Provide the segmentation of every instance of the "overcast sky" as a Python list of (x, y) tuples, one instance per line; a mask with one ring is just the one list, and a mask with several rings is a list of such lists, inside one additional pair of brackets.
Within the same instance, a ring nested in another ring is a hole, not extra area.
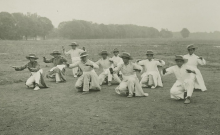
[(48, 17), (56, 27), (63, 21), (69, 21), (73, 19), (90, 21), (98, 23), (111, 24), (134, 24), (144, 26), (154, 27), (160, 30), (162, 28), (166, 28), (172, 31), (179, 31), (184, 27), (188, 28), (192, 33), (197, 31), (202, 32), (206, 31), (207, 32), (216, 31), (216, 30), (220, 31), (220, 0), (0, 0), (0, 11), (4, 11), (12, 13), (17, 12), (28, 13), (26, 12), (36, 13), (41, 16)]

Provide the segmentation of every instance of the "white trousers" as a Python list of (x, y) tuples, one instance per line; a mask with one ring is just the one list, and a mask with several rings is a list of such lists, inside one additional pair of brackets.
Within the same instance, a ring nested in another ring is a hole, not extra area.
[(119, 85), (116, 89), (119, 91), (120, 91), (120, 93), (126, 94), (128, 91), (129, 94), (133, 94), (134, 93), (134, 89), (135, 85), (136, 77), (135, 75), (130, 75), (132, 76), (123, 76), (123, 80), (124, 79)]
[(184, 92), (187, 92), (187, 98), (188, 96), (191, 97), (193, 93), (195, 80), (186, 80), (182, 83), (178, 81), (175, 82), (170, 91), (171, 97), (171, 98), (179, 100), (177, 99), (184, 99)]
[(31, 72), (32, 75), (30, 76), (26, 82), (26, 85), (30, 87), (33, 87), (33, 83), (35, 83), (39, 85), (40, 83), (40, 79), (41, 75), (43, 72), (43, 70), (41, 69), (37, 72)]
[[(72, 57), (71, 60), (72, 58), (72, 63), (78, 62), (80, 59), (77, 57)], [(78, 71), (78, 67), (74, 67), (76, 68), (72, 68), (73, 75), (77, 75), (76, 74)]]
[(121, 81), (118, 76), (117, 74), (112, 74), (114, 75), (111, 74), (109, 69), (103, 69), (104, 71), (100, 74), (98, 78), (99, 79), (99, 83), (101, 86), (107, 76), (108, 80), (108, 81), (112, 81), (113, 78), (115, 78), (113, 79), (119, 83), (121, 83)]

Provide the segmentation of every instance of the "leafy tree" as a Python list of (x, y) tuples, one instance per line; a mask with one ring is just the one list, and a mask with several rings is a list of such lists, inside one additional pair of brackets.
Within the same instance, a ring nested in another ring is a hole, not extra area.
[(172, 38), (173, 37), (173, 33), (170, 31), (166, 29), (162, 29), (160, 32), (160, 36), (163, 38)]
[(183, 38), (185, 38), (189, 37), (190, 33), (190, 32), (187, 28), (183, 28), (180, 32)]

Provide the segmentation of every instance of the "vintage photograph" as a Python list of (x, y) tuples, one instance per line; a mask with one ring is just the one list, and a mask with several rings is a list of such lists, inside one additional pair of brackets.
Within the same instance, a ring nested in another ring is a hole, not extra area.
[(0, 135), (220, 135), (220, 10), (220, 0), (215, 0), (0, 0), (0, 131)]

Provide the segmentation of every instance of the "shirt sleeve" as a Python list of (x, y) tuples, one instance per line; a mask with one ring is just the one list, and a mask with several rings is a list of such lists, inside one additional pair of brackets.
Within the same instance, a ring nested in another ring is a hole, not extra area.
[(45, 57), (44, 62), (47, 63), (52, 63), (54, 58), (52, 58), (49, 60), (48, 61)]
[(201, 65), (206, 65), (206, 60), (203, 58), (202, 60), (198, 58), (197, 62)]
[(66, 59), (62, 57), (62, 61), (63, 63), (68, 61)]
[(135, 63), (133, 63), (133, 68), (136, 69), (143, 71), (141, 70), (143, 70), (142, 66), (139, 65)]
[(69, 65), (69, 68), (73, 68), (78, 67), (80, 62), (78, 61), (74, 63)]
[(140, 61), (139, 60), (138, 65), (143, 66), (144, 66), (144, 61), (142, 61), (144, 60)]
[(93, 66), (94, 69), (98, 69), (99, 67), (99, 65), (92, 61), (90, 61)]
[(113, 71), (118, 72), (120, 71), (123, 66), (122, 62), (121, 64), (120, 62), (117, 66), (117, 67), (114, 68)]
[(165, 64), (165, 63), (162, 59), (161, 62), (157, 61), (156, 62), (157, 66), (164, 66)]
[(28, 64), (26, 64), (26, 65), (18, 67), (15, 68), (16, 71), (21, 71), (27, 68), (28, 66)]
[(170, 67), (166, 69), (165, 68), (166, 72), (167, 73), (163, 74), (163, 69), (162, 71), (162, 75), (165, 75), (163, 76), (168, 75), (174, 73), (174, 66)]
[(70, 50), (68, 51), (64, 51), (65, 56), (66, 55), (70, 55)]
[(99, 67), (100, 65), (100, 60), (99, 60), (96, 62), (94, 63), (97, 64)]

